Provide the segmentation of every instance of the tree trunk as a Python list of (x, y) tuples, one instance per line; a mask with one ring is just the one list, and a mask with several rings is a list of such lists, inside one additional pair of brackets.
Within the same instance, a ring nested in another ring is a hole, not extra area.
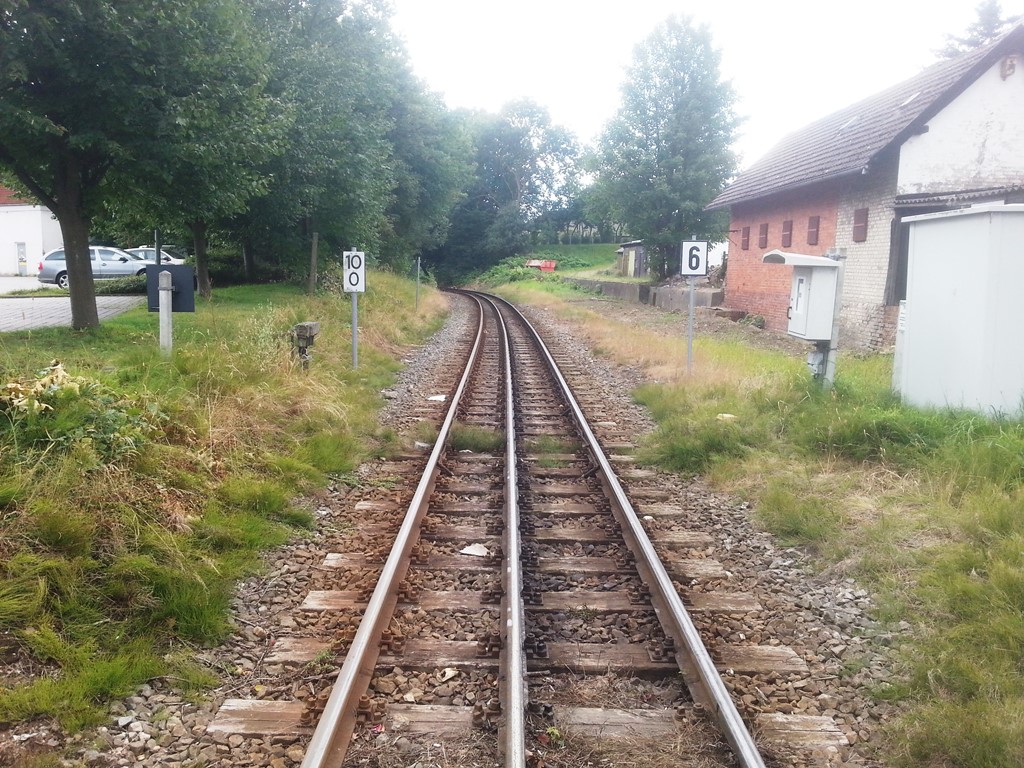
[(199, 293), (202, 298), (209, 300), (212, 296), (212, 286), (209, 271), (209, 263), (207, 249), (208, 244), (207, 235), (208, 228), (206, 223), (202, 221), (196, 221), (189, 224), (193, 237), (196, 260), (197, 277)]
[(650, 251), (651, 258), (649, 262), (649, 267), (654, 274), (657, 281), (661, 281), (667, 278), (672, 270), (672, 264), (675, 249), (673, 245), (659, 244), (652, 247)]
[(242, 241), (243, 269), (246, 283), (251, 283), (255, 281), (255, 258), (253, 242), (251, 238), (245, 237)]
[(307, 292), (310, 295), (315, 295), (316, 291), (317, 279), (318, 238), (318, 232), (313, 232), (312, 237), (310, 264)]
[(75, 202), (78, 198), (77, 189), (73, 190), (61, 190), (57, 197), (61, 203), (55, 213), (59, 223), (62, 235), (68, 276), (72, 321), (72, 327), (76, 330), (98, 327), (99, 321), (89, 248), (89, 222)]

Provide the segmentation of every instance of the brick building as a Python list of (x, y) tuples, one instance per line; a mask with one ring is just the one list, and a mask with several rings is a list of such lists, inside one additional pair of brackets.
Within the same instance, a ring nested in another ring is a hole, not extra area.
[(906, 216), (964, 207), (977, 202), (1024, 202), (1024, 142), (1020, 142), (1020, 128), (1024, 123), (1024, 25), (1019, 25), (989, 45), (932, 66), (915, 77), (794, 132), (739, 177), (712, 202), (708, 210), (729, 209), (731, 219), (729, 261), (724, 293), (728, 306), (764, 316), (768, 329), (786, 330), (792, 267), (762, 264), (763, 254), (774, 249), (812, 255), (841, 251), (846, 259), (840, 330), (843, 346), (883, 349), (892, 344), (899, 301), (906, 295), (907, 259)]

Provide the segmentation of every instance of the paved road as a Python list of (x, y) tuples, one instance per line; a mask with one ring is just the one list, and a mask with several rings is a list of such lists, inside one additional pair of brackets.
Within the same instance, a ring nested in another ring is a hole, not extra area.
[[(0, 333), (50, 327), (70, 327), (72, 322), (69, 297), (19, 297), (6, 295), (12, 291), (38, 288), (42, 286), (35, 277), (6, 277), (0, 278), (0, 301)], [(144, 303), (147, 298), (140, 296), (97, 296), (97, 310), (101, 321), (118, 315), (131, 308)]]
[(35, 276), (11, 276), (0, 276), (0, 294), (7, 294), (13, 291), (20, 290), (33, 290), (48, 287), (38, 281)]

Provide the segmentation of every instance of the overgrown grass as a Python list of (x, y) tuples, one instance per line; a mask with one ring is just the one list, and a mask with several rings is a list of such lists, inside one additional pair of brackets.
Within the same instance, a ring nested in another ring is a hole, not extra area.
[[(687, 386), (688, 406), (668, 415), (655, 407), (661, 424), (647, 455), (668, 467), (689, 473), (733, 463), (728, 473), (747, 476), (740, 484), (755, 501), (757, 518), (784, 543), (804, 545), (829, 562), (853, 562), (854, 572), (883, 592), (891, 612), (921, 629), (902, 648), (909, 675), (905, 697), (913, 706), (896, 764), (921, 764), (1014, 766), (1024, 764), (1024, 720), (1011, 715), (1024, 709), (1024, 549), (1023, 424), (954, 411), (924, 411), (899, 405), (889, 393), (848, 383), (825, 395), (812, 382), (779, 379), (772, 391), (748, 392), (741, 404), (727, 386), (703, 402)], [(893, 498), (872, 483), (877, 471), (916, 481), (910, 494)], [(890, 518), (908, 514), (911, 523), (885, 558), (870, 544), (894, 532)], [(740, 411), (736, 420), (722, 422), (711, 415), (720, 409)], [(763, 467), (781, 468), (781, 456), (787, 465), (776, 475), (765, 474)], [(864, 495), (875, 496), (866, 509), (857, 505)], [(951, 731), (950, 719), (966, 726)]]
[(550, 468), (558, 468), (571, 466), (572, 462), (571, 457), (579, 450), (580, 446), (568, 440), (548, 435), (539, 435), (522, 441), (523, 448), (531, 458), (537, 467)]
[[(352, 369), (348, 302), (335, 293), (310, 297), (288, 285), (226, 288), (194, 313), (174, 316), (174, 355), (165, 359), (158, 351), (156, 315), (139, 308), (86, 332), (52, 329), (0, 335), (0, 626), (48, 671), (34, 683), (0, 690), (0, 723), (47, 715), (71, 730), (99, 720), (106, 702), (157, 676), (171, 675), (184, 687), (210, 684), (212, 676), (175, 648), (216, 643), (226, 635), (234, 580), (256, 569), (261, 551), (300, 536), (314, 524), (313, 515), (294, 499), (324, 483), (328, 474), (348, 473), (368, 451), (395, 444), (393, 435), (378, 432), (379, 391), (392, 381), (404, 345), (419, 342), (438, 326), (446, 305), (439, 293), (421, 290), (419, 313), (413, 311), (413, 284), (390, 275), (374, 273), (360, 302), (360, 367)], [(304, 371), (292, 356), (286, 334), (295, 322), (320, 320), (312, 365)]]
[(547, 259), (556, 260), (558, 264), (556, 270), (563, 273), (589, 272), (595, 270), (607, 269), (615, 264), (617, 244), (604, 243), (594, 244), (550, 245), (538, 247), (534, 253), (529, 254), (527, 258)]
[(693, 375), (680, 364), (682, 340), (653, 328), (638, 329), (563, 303), (552, 293), (522, 283), (500, 289), (503, 295), (546, 305), (574, 324), (596, 350), (618, 361), (640, 367), (660, 383), (642, 386), (634, 396), (650, 410), (659, 425), (640, 458), (685, 475), (703, 474), (716, 486), (750, 501), (761, 524), (787, 545), (800, 545), (814, 553), (822, 567), (838, 566), (875, 590), (881, 621), (905, 622), (897, 659), (904, 675), (877, 689), (879, 698), (903, 700), (908, 714), (893, 726), (880, 750), (890, 766), (1024, 766), (1024, 505), (1024, 422), (953, 410), (921, 410), (902, 406), (890, 390), (891, 360), (887, 356), (841, 357), (835, 389), (823, 393), (799, 359), (751, 347), (731, 338), (697, 336)]
[[(543, 246), (533, 253), (507, 258), (476, 277), (474, 283), (486, 287), (494, 287), (510, 283), (525, 282), (540, 284), (550, 291), (560, 292), (580, 290), (562, 281), (563, 276), (592, 276), (606, 272), (615, 262), (617, 245), (611, 244), (585, 244), (581, 245)], [(534, 267), (527, 267), (526, 262), (531, 259), (554, 260), (558, 263), (554, 272), (542, 272)]]
[(548, 454), (574, 454), (579, 448), (578, 444), (569, 440), (547, 435), (540, 435), (524, 440), (523, 443), (524, 447), (528, 453), (541, 456)]
[(505, 441), (505, 435), (503, 431), (456, 421), (452, 426), (449, 435), (449, 444), (453, 450), (460, 451), (464, 450), (485, 453), (502, 451)]

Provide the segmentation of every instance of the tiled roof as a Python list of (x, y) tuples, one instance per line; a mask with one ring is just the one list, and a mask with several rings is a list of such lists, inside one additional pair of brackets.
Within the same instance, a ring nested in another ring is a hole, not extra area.
[(937, 204), (947, 204), (970, 203), (995, 199), (1001, 199), (1007, 202), (1020, 202), (1016, 199), (1024, 195), (1024, 184), (1014, 184), (980, 189), (903, 195), (896, 196), (896, 203), (900, 206), (933, 206)]
[(707, 206), (710, 211), (823, 181), (861, 172), (883, 150), (894, 144), (899, 144), (944, 107), (1004, 54), (1024, 50), (1024, 23), (1014, 28), (992, 43), (953, 59), (937, 63), (904, 82), (817, 121), (787, 136), (766, 155), (743, 173)]

